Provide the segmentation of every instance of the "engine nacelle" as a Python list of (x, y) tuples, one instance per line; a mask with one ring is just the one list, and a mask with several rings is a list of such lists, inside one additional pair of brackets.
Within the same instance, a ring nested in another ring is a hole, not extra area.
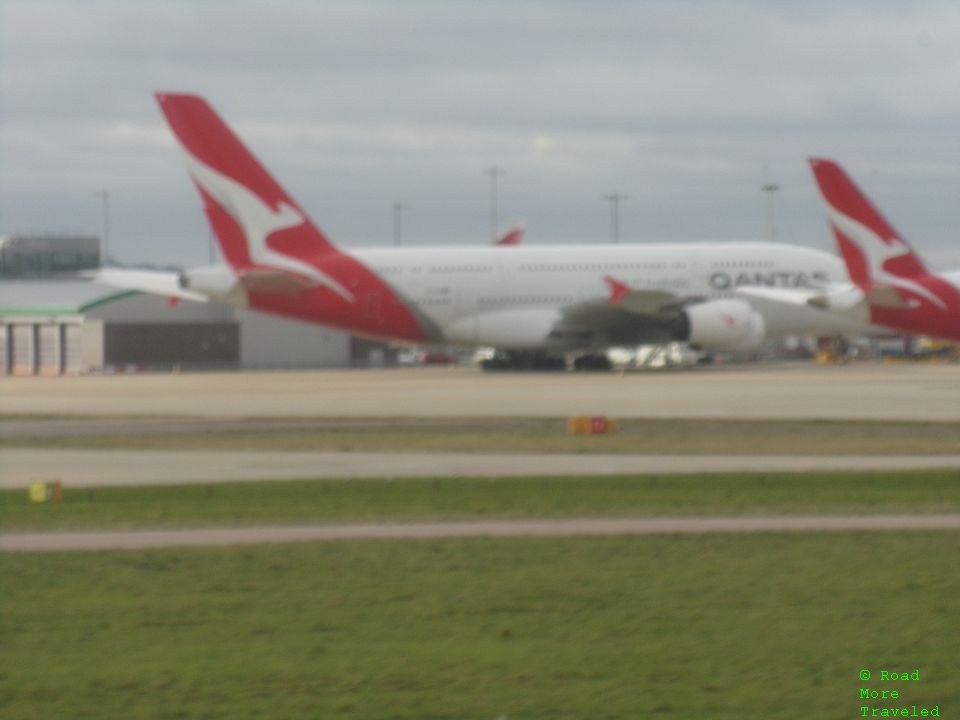
[(685, 325), (686, 334), (681, 339), (696, 347), (713, 350), (732, 351), (748, 351), (760, 348), (765, 338), (765, 323), (763, 317), (744, 301), (735, 299), (720, 299), (689, 306), (684, 309)]
[(246, 291), (236, 274), (228, 267), (220, 265), (196, 268), (182, 271), (179, 277), (179, 283), (182, 288), (196, 292), (223, 303), (244, 308), (248, 304)]

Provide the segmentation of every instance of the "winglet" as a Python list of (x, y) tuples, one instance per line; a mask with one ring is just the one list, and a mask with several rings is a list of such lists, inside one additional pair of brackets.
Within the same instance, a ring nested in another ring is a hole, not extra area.
[(612, 305), (616, 305), (627, 295), (631, 292), (629, 286), (622, 282), (608, 275), (603, 278), (610, 288), (611, 294), (608, 302)]

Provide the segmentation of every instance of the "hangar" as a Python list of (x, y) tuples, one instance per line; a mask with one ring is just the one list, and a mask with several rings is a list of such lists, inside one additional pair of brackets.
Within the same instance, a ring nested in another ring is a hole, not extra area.
[(360, 351), (363, 345), (346, 334), (329, 329), (216, 305), (186, 302), (171, 304), (163, 298), (128, 291), (113, 291), (80, 279), (0, 281), (0, 374), (29, 375), (53, 375), (140, 370), (293, 368), (349, 366), (366, 359)]
[(341, 367), (355, 365), (384, 364), (392, 358), (389, 350), (339, 331), (209, 303), (177, 302), (133, 291), (114, 291), (77, 276), (77, 272), (99, 266), (98, 238), (92, 237), (38, 235), (0, 236), (0, 375), (53, 375), (141, 370), (176, 370)]

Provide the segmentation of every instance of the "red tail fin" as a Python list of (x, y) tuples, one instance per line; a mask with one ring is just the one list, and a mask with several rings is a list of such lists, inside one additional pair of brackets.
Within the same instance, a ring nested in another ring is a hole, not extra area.
[(292, 273), (312, 275), (303, 259), (337, 251), (334, 245), (318, 230), (288, 193), (278, 184), (203, 98), (187, 94), (157, 93), (156, 98), (169, 125), (186, 153), (189, 171), (203, 198), (207, 215), (228, 261), (236, 270), (252, 266), (276, 267)]
[(810, 159), (811, 167), (827, 206), (829, 220), (841, 254), (845, 261), (852, 281), (862, 286), (884, 281), (885, 277), (892, 276), (909, 278), (927, 274), (927, 270), (919, 258), (837, 163), (824, 159)]
[[(185, 151), (189, 171), (202, 196), (210, 222), (244, 292), (244, 299), (255, 309), (346, 329), (361, 335), (422, 341), (429, 336), (419, 319), (389, 285), (356, 258), (340, 251), (313, 225), (306, 214), (245, 147), (204, 99), (193, 95), (158, 93), (157, 99), (170, 126)], [(439, 337), (439, 332), (431, 327), (429, 337)]]

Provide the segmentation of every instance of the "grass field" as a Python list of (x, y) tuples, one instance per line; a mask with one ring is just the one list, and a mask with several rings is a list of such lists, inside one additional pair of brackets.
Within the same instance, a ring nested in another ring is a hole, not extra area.
[[(860, 669), (921, 669), (923, 681), (903, 689), (908, 703), (940, 705), (942, 718), (960, 711), (957, 655), (960, 639), (960, 532), (885, 532), (419, 541), (346, 541), (278, 546), (80, 553), (0, 553), (0, 719), (5, 720), (104, 720), (329, 718), (461, 720), (618, 720), (629, 718), (740, 720), (859, 717)], [(0, 531), (272, 524), (345, 521), (711, 514), (960, 512), (960, 475), (955, 470), (885, 473), (806, 473), (620, 477), (268, 482), (200, 486), (67, 489), (63, 504), (30, 504), (24, 491), (0, 491)], [(951, 423), (628, 421), (616, 437), (567, 438), (560, 421), (520, 421), (515, 424), (471, 420), (392, 426), (393, 421), (280, 425), (193, 432), (122, 432), (114, 435), (7, 437), (0, 444), (32, 446), (507, 451), (791, 453), (960, 453), (960, 425)]]
[(7, 720), (215, 718), (326, 718), (476, 720), (620, 720), (624, 718), (755, 720), (858, 717), (859, 669), (920, 669), (922, 681), (904, 689), (908, 703), (940, 705), (942, 717), (955, 717), (960, 705), (956, 650), (960, 645), (960, 533), (909, 533), (377, 542), (352, 542), (255, 548), (0, 556), (0, 716)]
[[(506, 418), (453, 418), (444, 420), (411, 418), (291, 419), (255, 419), (219, 422), (184, 419), (179, 430), (176, 421), (131, 417), (118, 431), (116, 418), (89, 418), (80, 433), (46, 431), (43, 418), (0, 417), (0, 446), (149, 449), (239, 449), (373, 451), (526, 452), (737, 454), (960, 454), (960, 423), (802, 420), (620, 419), (620, 432), (606, 436), (567, 436), (564, 419)], [(34, 435), (21, 431), (14, 435), (4, 429), (21, 420), (31, 420)], [(65, 418), (51, 417), (45, 422), (52, 425)]]
[(710, 514), (960, 512), (960, 473), (953, 471), (902, 471), (886, 473), (807, 473), (610, 477), (390, 480), (333, 480), (230, 483), (210, 485), (66, 489), (64, 503), (30, 504), (25, 491), (0, 491), (0, 530), (243, 525), (384, 519), (422, 519), (677, 515)]

